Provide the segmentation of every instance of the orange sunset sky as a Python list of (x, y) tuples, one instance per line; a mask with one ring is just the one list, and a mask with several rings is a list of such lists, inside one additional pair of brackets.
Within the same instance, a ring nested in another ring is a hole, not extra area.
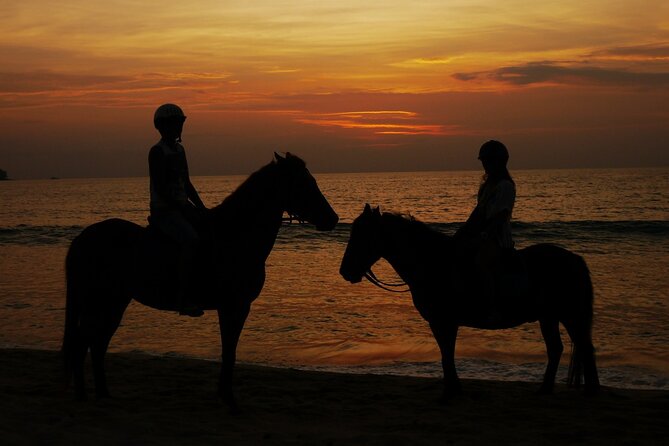
[(492, 138), (503, 140), (511, 150), (510, 168), (657, 166), (669, 165), (669, 3), (665, 0), (536, 2), (472, 0), (417, 1), (227, 1), (223, 0), (155, 1), (26, 0), (0, 3), (0, 113), (3, 141), (0, 150), (0, 165), (12, 178), (147, 176), (147, 151), (159, 137), (152, 126), (152, 111), (163, 102), (177, 102), (188, 115), (184, 135), (192, 175), (247, 174), (271, 160), (273, 150), (294, 152), (305, 158), (313, 172), (476, 169), (479, 143)]

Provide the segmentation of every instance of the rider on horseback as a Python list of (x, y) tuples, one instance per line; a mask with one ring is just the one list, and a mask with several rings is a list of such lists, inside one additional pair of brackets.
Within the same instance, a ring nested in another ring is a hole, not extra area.
[(496, 288), (494, 279), (505, 261), (510, 260), (513, 252), (514, 242), (512, 238), (510, 222), (516, 195), (515, 184), (508, 171), (507, 164), (509, 157), (508, 151), (504, 144), (495, 140), (489, 140), (481, 146), (478, 158), (481, 162), (485, 171), (482, 183), (478, 192), (477, 205), (464, 225), (454, 235), (467, 245), (473, 242), (476, 252), (474, 261), (478, 274), (484, 285), (484, 295), (488, 300), (493, 319), (497, 318), (495, 303)]
[(150, 187), (150, 222), (157, 227), (160, 231), (179, 244), (180, 251), (177, 263), (178, 294), (179, 310), (181, 315), (199, 316), (203, 314), (202, 310), (189, 301), (187, 295), (188, 284), (194, 258), (199, 241), (199, 237), (194, 227), (195, 222), (200, 219), (207, 209), (190, 180), (184, 147), (180, 144), (183, 127), (186, 117), (181, 108), (173, 104), (163, 104), (154, 113), (154, 125), (161, 135), (160, 141), (152, 147), (149, 153)]

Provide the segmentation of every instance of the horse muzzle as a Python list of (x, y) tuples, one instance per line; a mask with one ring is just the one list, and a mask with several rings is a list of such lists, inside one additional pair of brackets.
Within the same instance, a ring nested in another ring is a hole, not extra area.
[(346, 271), (342, 268), (340, 268), (340, 275), (347, 281), (351, 283), (358, 283), (362, 281), (363, 275), (356, 275), (348, 271)]
[(328, 218), (323, 221), (318, 222), (315, 226), (318, 231), (329, 231), (333, 230), (336, 226), (338, 222), (339, 218), (337, 214), (333, 212)]

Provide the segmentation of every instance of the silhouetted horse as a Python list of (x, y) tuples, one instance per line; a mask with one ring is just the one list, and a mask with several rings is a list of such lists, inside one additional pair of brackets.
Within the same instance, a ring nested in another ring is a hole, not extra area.
[[(333, 230), (339, 218), (320, 191), (316, 182), (301, 159), (288, 153), (285, 158), (275, 154), (276, 160), (254, 173), (218, 206), (209, 211), (203, 221), (201, 249), (191, 279), (191, 299), (204, 309), (218, 311), (222, 345), (222, 363), (219, 381), (218, 393), (234, 411), (236, 404), (232, 389), (232, 378), (238, 340), (252, 303), (260, 293), (265, 279), (265, 262), (274, 244), (285, 212), (294, 217), (314, 224), (318, 230)], [(110, 219), (89, 226), (73, 240), (66, 258), (67, 291), (65, 328), (63, 350), (68, 381), (74, 375), (76, 396), (81, 399), (86, 398), (83, 363), (90, 347), (97, 396), (103, 397), (108, 395), (103, 361), (108, 345), (131, 299), (151, 307), (163, 310), (177, 310), (175, 262), (174, 246), (155, 230), (119, 219)]]
[(349, 242), (342, 261), (340, 273), (349, 282), (356, 283), (369, 274), (372, 265), (382, 258), (387, 260), (409, 287), (416, 308), (429, 325), (441, 351), (444, 376), (444, 399), (457, 394), (461, 389), (454, 362), (454, 353), (458, 327), (465, 326), (486, 329), (510, 328), (527, 322), (539, 321), (547, 350), (548, 362), (540, 392), (551, 393), (563, 348), (559, 330), (559, 322), (564, 325), (574, 344), (574, 363), (582, 366), (587, 394), (596, 394), (599, 385), (591, 336), (593, 295), (589, 271), (582, 257), (554, 245), (540, 244), (517, 251), (526, 264), (529, 283), (526, 292), (512, 298), (502, 298), (500, 319), (493, 322), (487, 313), (488, 307), (480, 290), (472, 267), (468, 267), (460, 245), (455, 239), (432, 229), (416, 220), (389, 213), (383, 213), (366, 205), (364, 211), (353, 223)]

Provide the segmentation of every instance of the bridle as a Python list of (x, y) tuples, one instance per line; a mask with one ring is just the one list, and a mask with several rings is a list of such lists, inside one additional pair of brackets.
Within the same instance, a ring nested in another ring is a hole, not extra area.
[(299, 224), (303, 224), (307, 221), (295, 212), (292, 211), (294, 198), (296, 187), (298, 181), (296, 178), (292, 178), (292, 181), (287, 189), (288, 191), (287, 196), (285, 200), (284, 211), (289, 217), (282, 217), (281, 222), (291, 224), (296, 221)]
[(295, 222), (298, 224), (302, 224), (306, 223), (306, 220), (296, 214), (293, 213), (286, 210), (285, 212), (288, 214), (288, 217), (282, 217), (281, 221), (283, 222), (281, 223), (293, 224), (291, 223)]
[[(390, 283), (384, 282), (378, 279), (370, 267), (368, 271), (363, 275), (369, 282), (378, 287), (387, 291), (395, 293), (403, 293), (411, 291), (406, 282), (396, 283)], [(407, 285), (407, 288), (402, 290), (391, 289), (393, 288), (402, 287)]]
[[(403, 281), (401, 282), (391, 283), (385, 282), (379, 279), (372, 270), (372, 266), (371, 265), (365, 273), (364, 272), (364, 277), (372, 284), (386, 291), (394, 293), (405, 293), (411, 291), (407, 283)], [(392, 288), (398, 288), (400, 287), (407, 287), (406, 289), (398, 290)]]

